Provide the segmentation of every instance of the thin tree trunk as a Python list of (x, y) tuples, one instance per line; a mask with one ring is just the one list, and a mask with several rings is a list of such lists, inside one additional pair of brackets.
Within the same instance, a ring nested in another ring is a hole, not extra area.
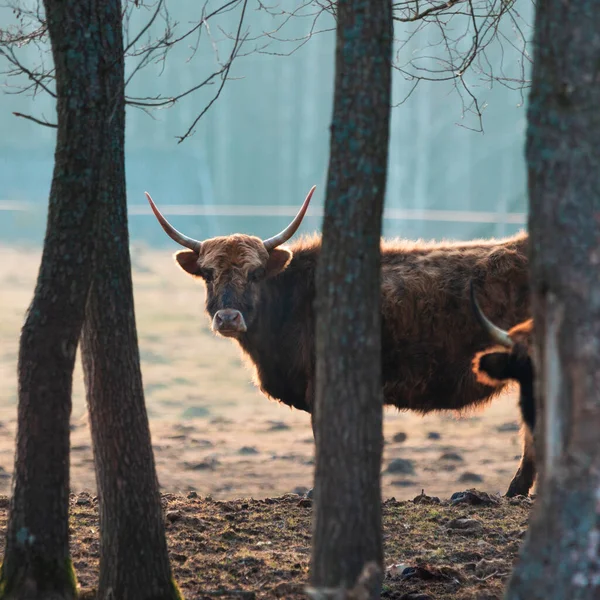
[(130, 600), (171, 600), (181, 597), (172, 578), (168, 557), (164, 524), (143, 390), (135, 320), (128, 232), (124, 156), (125, 111), (124, 94), (124, 64), (120, 0), (111, 0), (104, 5), (102, 28), (111, 32), (110, 73), (111, 118), (106, 123), (108, 137), (111, 141), (111, 153), (105, 162), (99, 197), (101, 208), (94, 234), (97, 249), (93, 269), (94, 274), (86, 310), (82, 342), (82, 353), (98, 486), (101, 537), (99, 599)]
[[(380, 473), (382, 450), (382, 405), (380, 343), (380, 241), (388, 155), (392, 36), (392, 9), (390, 0), (340, 0), (337, 4), (336, 80), (327, 194), (323, 230), (323, 246), (317, 273), (317, 313), (316, 336), (317, 357), (315, 434), (317, 443), (312, 583), (314, 587), (352, 587), (367, 563), (382, 564), (381, 505)], [(380, 572), (371, 595), (378, 598), (381, 579)]]
[(538, 405), (542, 408), (537, 449), (542, 458), (538, 500), (520, 561), (515, 570), (506, 596), (512, 600), (591, 600), (600, 597), (600, 447), (598, 440), (600, 426), (600, 111), (600, 12), (594, 2), (550, 0), (537, 5), (532, 91), (529, 99), (527, 153), (529, 180), (533, 307), (536, 329), (536, 356)]
[(0, 586), (0, 598), (74, 598), (75, 580), (69, 556), (68, 517), (69, 473), (69, 424), (73, 367), (90, 284), (94, 240), (90, 234), (97, 211), (96, 195), (100, 187), (102, 171), (94, 166), (102, 164), (104, 155), (111, 150), (102, 125), (110, 118), (111, 97), (107, 93), (108, 71), (104, 68), (110, 44), (98, 22), (104, 2), (73, 0), (44, 0), (55, 67), (58, 122), (56, 153), (43, 255), (35, 293), (21, 336), (18, 373), (19, 381), (18, 426), (14, 486)]

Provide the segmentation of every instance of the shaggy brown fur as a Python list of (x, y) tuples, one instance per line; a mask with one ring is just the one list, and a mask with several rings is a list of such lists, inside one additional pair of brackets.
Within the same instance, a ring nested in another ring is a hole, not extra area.
[(514, 344), (512, 348), (496, 345), (476, 354), (472, 364), (473, 371), (477, 379), (481, 383), (492, 387), (501, 388), (506, 385), (508, 381), (518, 381), (520, 388), (520, 396), (519, 401), (524, 428), (523, 452), (519, 468), (509, 487), (507, 495), (511, 496), (519, 494), (527, 495), (535, 480), (536, 474), (535, 455), (533, 439), (536, 417), (536, 411), (534, 389), (534, 368), (531, 354), (533, 339), (533, 320), (530, 319), (508, 330), (508, 335), (512, 340)]
[[(528, 236), (521, 233), (503, 240), (484, 240), (456, 243), (411, 242), (399, 240), (382, 242), (382, 335), (384, 400), (386, 404), (423, 413), (444, 409), (459, 410), (487, 403), (502, 387), (478, 383), (471, 369), (472, 356), (490, 344), (470, 308), (469, 283), (472, 278), (481, 294), (480, 303), (487, 315), (502, 327), (530, 317), (527, 248)], [(315, 365), (314, 323), (315, 271), (321, 245), (319, 235), (301, 239), (287, 248), (281, 247), (268, 253), (258, 237), (236, 235), (205, 240), (198, 254), (190, 250), (178, 252), (175, 259), (187, 273), (205, 279), (207, 291), (206, 309), (211, 318), (221, 309), (235, 309), (242, 312), (248, 331), (233, 334), (256, 368), (256, 380), (264, 394), (298, 409), (312, 413)]]

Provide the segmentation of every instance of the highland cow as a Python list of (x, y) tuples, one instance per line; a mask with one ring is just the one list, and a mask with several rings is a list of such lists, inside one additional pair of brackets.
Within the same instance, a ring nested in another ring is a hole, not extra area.
[(523, 434), (524, 438), (523, 453), (519, 469), (506, 495), (527, 494), (535, 481), (536, 471), (533, 435), (536, 422), (536, 408), (534, 390), (535, 371), (531, 354), (533, 339), (533, 320), (529, 319), (507, 331), (496, 326), (487, 318), (478, 304), (472, 284), (471, 286), (471, 303), (475, 314), (494, 345), (476, 354), (473, 363), (473, 370), (479, 382), (490, 387), (502, 388), (510, 381), (518, 382), (520, 388), (519, 403), (524, 429)]

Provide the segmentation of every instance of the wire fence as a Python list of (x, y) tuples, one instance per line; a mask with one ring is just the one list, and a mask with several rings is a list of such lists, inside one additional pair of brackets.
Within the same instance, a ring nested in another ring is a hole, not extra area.
[[(427, 221), (524, 225), (528, 219), (526, 213), (512, 212), (422, 209), (405, 209), (389, 208), (384, 211), (384, 219)], [(295, 216), (299, 207), (295, 205), (203, 205), (179, 204), (162, 206), (161, 210), (165, 216), (212, 216), (235, 217), (264, 217)], [(0, 201), (0, 211), (31, 212), (40, 210), (41, 206), (26, 202), (12, 201)], [(133, 216), (152, 215), (149, 206), (142, 204), (128, 205), (128, 215)], [(308, 217), (323, 217), (323, 211), (322, 207), (312, 207), (307, 212)]]

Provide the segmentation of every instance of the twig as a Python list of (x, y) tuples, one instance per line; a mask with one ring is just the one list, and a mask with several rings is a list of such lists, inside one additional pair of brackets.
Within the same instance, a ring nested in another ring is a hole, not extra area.
[(23, 118), (34, 122), (40, 125), (41, 125), (53, 128), (57, 128), (57, 124), (52, 123), (35, 118), (35, 117), (18, 112), (13, 112), (13, 115), (17, 117)]
[(239, 49), (244, 41), (240, 39), (241, 29), (243, 25), (248, 0), (244, 0), (235, 40), (234, 45), (229, 58), (224, 68), (221, 83), (216, 93), (208, 104), (204, 108), (196, 118), (183, 136), (178, 137), (178, 144), (182, 142), (191, 135), (196, 125), (219, 97), (224, 86), (233, 61)]

